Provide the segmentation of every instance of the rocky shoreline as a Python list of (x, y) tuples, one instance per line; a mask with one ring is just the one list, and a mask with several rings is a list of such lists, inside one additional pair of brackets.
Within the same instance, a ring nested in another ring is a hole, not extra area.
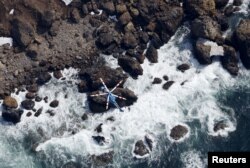
[[(136, 102), (138, 98), (135, 93), (127, 88), (122, 87), (129, 76), (135, 79), (144, 73), (141, 65), (146, 59), (153, 64), (158, 62), (158, 49), (169, 41), (179, 27), (186, 21), (190, 24), (194, 54), (198, 62), (203, 65), (212, 64), (215, 57), (220, 56), (222, 66), (233, 76), (238, 75), (240, 58), (245, 68), (250, 69), (250, 19), (242, 19), (233, 32), (227, 36), (223, 36), (230, 26), (229, 19), (238, 11), (242, 1), (236, 0), (231, 5), (227, 5), (230, 0), (205, 0), (201, 1), (191, 0), (176, 0), (172, 1), (156, 0), (121, 0), (115, 1), (107, 0), (103, 1), (93, 0), (74, 0), (68, 7), (60, 0), (49, 1), (45, 0), (24, 0), (14, 1), (2, 0), (0, 4), (0, 37), (5, 36), (13, 38), (13, 47), (6, 45), (0, 46), (0, 97), (3, 101), (2, 117), (7, 121), (18, 123), (24, 110), (31, 110), (25, 115), (29, 118), (33, 113), (36, 118), (43, 112), (42, 108), (34, 109), (35, 103), (43, 101), (49, 104), (52, 110), (45, 111), (51, 116), (55, 115), (53, 110), (61, 103), (57, 100), (48, 102), (48, 97), (39, 97), (37, 93), (40, 86), (50, 81), (52, 76), (63, 81), (64, 76), (61, 74), (61, 70), (71, 67), (79, 69), (79, 83), (75, 83), (80, 93), (97, 93), (102, 84), (98, 78), (102, 77), (109, 88), (113, 87), (122, 79), (121, 87), (117, 89), (115, 93), (128, 99), (117, 102), (121, 106), (129, 106)], [(146, 134), (145, 137), (135, 142), (133, 152), (136, 158), (143, 158), (151, 152), (155, 145), (153, 139)], [(102, 97), (88, 97), (90, 111), (94, 113), (102, 113), (107, 111), (105, 107), (106, 99)], [(189, 133), (186, 125), (176, 125), (170, 131), (169, 135), (173, 141), (180, 141)], [(107, 164), (112, 161), (114, 152), (110, 151), (99, 156), (91, 156), (97, 165)], [(113, 55), (117, 60), (120, 67), (116, 69), (108, 67), (100, 54)], [(211, 55), (211, 47), (201, 41), (211, 41), (223, 48), (223, 55)], [(102, 123), (94, 130), (99, 134), (91, 137), (101, 146), (105, 141), (105, 137), (98, 135), (102, 132)], [(25, 100), (19, 103), (9, 95), (17, 89), (16, 94), (22, 91), (26, 91)], [(167, 91), (175, 82), (168, 79), (168, 76), (163, 76), (164, 81), (162, 88)], [(227, 124), (220, 121), (214, 125), (214, 132), (227, 128)], [(190, 66), (184, 62), (175, 68), (184, 73), (189, 70)], [(157, 77), (153, 79), (152, 84), (161, 84), (163, 80)], [(89, 115), (83, 114), (82, 121), (86, 121)], [(14, 14), (8, 13), (14, 8)], [(115, 118), (109, 118), (108, 120), (112, 122)]]

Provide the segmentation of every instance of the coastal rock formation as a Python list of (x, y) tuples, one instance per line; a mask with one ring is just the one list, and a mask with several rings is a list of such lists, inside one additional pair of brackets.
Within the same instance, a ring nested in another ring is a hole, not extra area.
[(114, 152), (113, 151), (109, 151), (111, 152), (104, 153), (100, 155), (92, 155), (92, 159), (94, 164), (97, 166), (106, 166), (111, 163), (112, 163), (113, 159)]
[(225, 56), (221, 57), (221, 61), (224, 68), (228, 70), (229, 73), (233, 75), (237, 75), (239, 70), (238, 63), (238, 59), (235, 49), (233, 47), (227, 46), (226, 45), (222, 48), (224, 48), (224, 55)]
[(235, 34), (235, 38), (237, 42), (236, 45), (238, 46), (236, 46), (240, 53), (240, 57), (243, 64), (247, 69), (250, 69), (250, 20), (243, 20), (245, 19), (241, 20), (237, 28), (236, 29)]
[(188, 128), (184, 126), (180, 125), (178, 125), (176, 126), (171, 129), (170, 136), (172, 138), (175, 140), (178, 140), (184, 137), (188, 132)]
[(210, 57), (211, 46), (204, 45), (202, 42), (198, 41), (195, 44), (194, 49), (194, 53), (196, 58), (199, 62), (201, 64), (211, 64), (212, 62), (211, 55)]
[(146, 146), (142, 140), (140, 140), (136, 142), (134, 148), (133, 154), (134, 152), (134, 154), (139, 156), (142, 157), (150, 153), (149, 152), (149, 151)]
[(18, 107), (18, 104), (15, 98), (9, 96), (5, 98), (3, 102), (3, 106), (7, 108), (13, 108), (14, 109)]

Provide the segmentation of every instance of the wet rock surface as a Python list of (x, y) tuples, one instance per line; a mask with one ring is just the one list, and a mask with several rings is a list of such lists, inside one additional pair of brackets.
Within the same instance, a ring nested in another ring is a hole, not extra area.
[(178, 140), (184, 137), (188, 132), (188, 128), (184, 126), (180, 125), (178, 125), (176, 126), (171, 129), (170, 136), (172, 138), (175, 140)]
[(140, 140), (135, 143), (133, 154), (134, 153), (136, 155), (142, 156), (141, 157), (146, 155), (149, 154), (149, 151), (146, 146), (142, 140)]
[(104, 153), (100, 155), (92, 155), (92, 159), (95, 165), (100, 166), (106, 166), (111, 163), (113, 162), (113, 157), (114, 153), (113, 151), (109, 151), (111, 152)]

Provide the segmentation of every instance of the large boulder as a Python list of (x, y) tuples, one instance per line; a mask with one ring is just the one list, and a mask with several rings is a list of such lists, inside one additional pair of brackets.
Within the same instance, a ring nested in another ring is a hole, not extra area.
[(14, 19), (12, 25), (11, 35), (15, 43), (16, 43), (20, 46), (24, 48), (25, 48), (31, 43), (34, 38), (34, 28), (31, 24), (31, 23), (26, 21), (26, 20), (19, 18), (18, 19)]
[(198, 18), (193, 21), (191, 27), (192, 35), (196, 38), (203, 38), (218, 42), (220, 42), (221, 44), (222, 38), (222, 34), (220, 29), (220, 25), (214, 20), (211, 18), (207, 16), (203, 16)]
[(178, 125), (176, 126), (171, 129), (170, 136), (172, 138), (175, 140), (178, 140), (184, 137), (188, 132), (188, 128), (184, 126), (180, 125)]
[(125, 71), (131, 75), (132, 77), (137, 78), (138, 76), (143, 74), (143, 70), (139, 62), (136, 60), (130, 57), (126, 56), (118, 58), (118, 63), (123, 69)]
[[(133, 103), (137, 101), (137, 97), (134, 93), (134, 92), (126, 88), (117, 88), (113, 93), (119, 96), (126, 98), (126, 100), (123, 100), (118, 98), (116, 99), (118, 104), (120, 107), (129, 106), (133, 104)], [(106, 108), (106, 106), (107, 96), (90, 97), (90, 96), (88, 97), (89, 103), (89, 107), (92, 112), (97, 113), (101, 113), (107, 111)], [(96, 92), (92, 92), (91, 94), (95, 94), (99, 93), (97, 90)], [(110, 104), (109, 108), (114, 107), (114, 106)]]
[(114, 14), (115, 10), (115, 6), (113, 2), (111, 1), (106, 2), (102, 3), (102, 8), (110, 15)]
[(158, 61), (158, 53), (155, 47), (151, 44), (150, 44), (146, 52), (146, 56), (151, 63), (157, 63)]
[(7, 108), (14, 108), (14, 109), (18, 107), (18, 104), (15, 98), (9, 96), (5, 97), (5, 98), (3, 102), (3, 106)]
[(224, 55), (225, 56), (221, 57), (221, 61), (223, 66), (226, 70), (228, 70), (229, 73), (233, 75), (237, 75), (239, 70), (238, 63), (238, 59), (235, 49), (232, 47), (228, 46), (224, 45), (226, 46), (223, 46), (224, 50)]
[(121, 87), (128, 77), (126, 74), (125, 75), (121, 69), (113, 69), (109, 67), (105, 66), (100, 66), (102, 67), (95, 67), (91, 68), (83, 69), (79, 72), (79, 77), (85, 82), (86, 82), (83, 87), (84, 90), (83, 91), (91, 90), (93, 91), (99, 89), (103, 86), (101, 82), (100, 78), (102, 78), (107, 86), (107, 87), (111, 88), (115, 86), (120, 80), (123, 80), (123, 83), (120, 84)]
[(240, 53), (240, 57), (244, 66), (248, 69), (250, 69), (250, 21), (249, 19), (241, 20), (235, 32), (236, 46)]
[(12, 109), (4, 108), (2, 112), (2, 116), (5, 121), (11, 122), (15, 124), (19, 122), (20, 122), (21, 114), (22, 116), (23, 111), (19, 109), (18, 110)]
[(211, 46), (206, 45), (202, 43), (202, 42), (198, 40), (199, 41), (196, 41), (194, 48), (194, 53), (196, 58), (200, 64), (211, 64), (212, 62), (212, 60), (210, 56)]
[(214, 14), (216, 11), (216, 5), (214, 0), (185, 0), (184, 3), (184, 8), (187, 14), (190, 18), (194, 18), (199, 16), (210, 15)]
[(140, 140), (135, 143), (135, 144), (133, 153), (138, 156), (141, 157), (145, 156), (150, 153), (149, 152), (149, 151), (146, 146), (142, 140)]
[(132, 33), (126, 33), (123, 38), (122, 43), (124, 48), (134, 48), (138, 45), (138, 41), (134, 34)]
[(119, 22), (123, 25), (125, 25), (129, 23), (132, 19), (132, 18), (129, 12), (126, 12), (122, 14), (119, 18)]

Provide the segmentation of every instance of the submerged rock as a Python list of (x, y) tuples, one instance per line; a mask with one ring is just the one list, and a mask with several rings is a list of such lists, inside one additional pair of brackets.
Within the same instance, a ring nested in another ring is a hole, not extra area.
[(83, 121), (87, 120), (88, 119), (88, 115), (85, 113), (84, 113), (81, 118)]
[(97, 155), (92, 155), (92, 159), (94, 164), (98, 166), (105, 166), (113, 162), (113, 157), (114, 153), (113, 151), (109, 151), (111, 152), (104, 153), (100, 155), (96, 156)]
[(219, 130), (223, 130), (229, 126), (223, 121), (220, 121), (214, 124), (214, 129), (213, 127), (214, 132), (218, 132)]
[(101, 136), (92, 136), (92, 137), (98, 144), (103, 145), (105, 142), (105, 137)]
[(188, 132), (188, 128), (184, 126), (180, 125), (178, 125), (174, 127), (171, 129), (170, 137), (174, 139), (174, 140), (178, 140), (184, 137)]
[(14, 108), (14, 109), (18, 107), (18, 104), (15, 98), (8, 96), (6, 97), (5, 98), (3, 102), (3, 106), (5, 106), (7, 108)]
[(133, 154), (134, 152), (134, 154), (139, 156), (142, 157), (148, 154), (149, 154), (149, 152), (146, 146), (142, 140), (140, 140), (136, 142), (134, 148)]
[(98, 125), (95, 130), (97, 133), (101, 133), (102, 131), (102, 126), (103, 124), (102, 123)]

